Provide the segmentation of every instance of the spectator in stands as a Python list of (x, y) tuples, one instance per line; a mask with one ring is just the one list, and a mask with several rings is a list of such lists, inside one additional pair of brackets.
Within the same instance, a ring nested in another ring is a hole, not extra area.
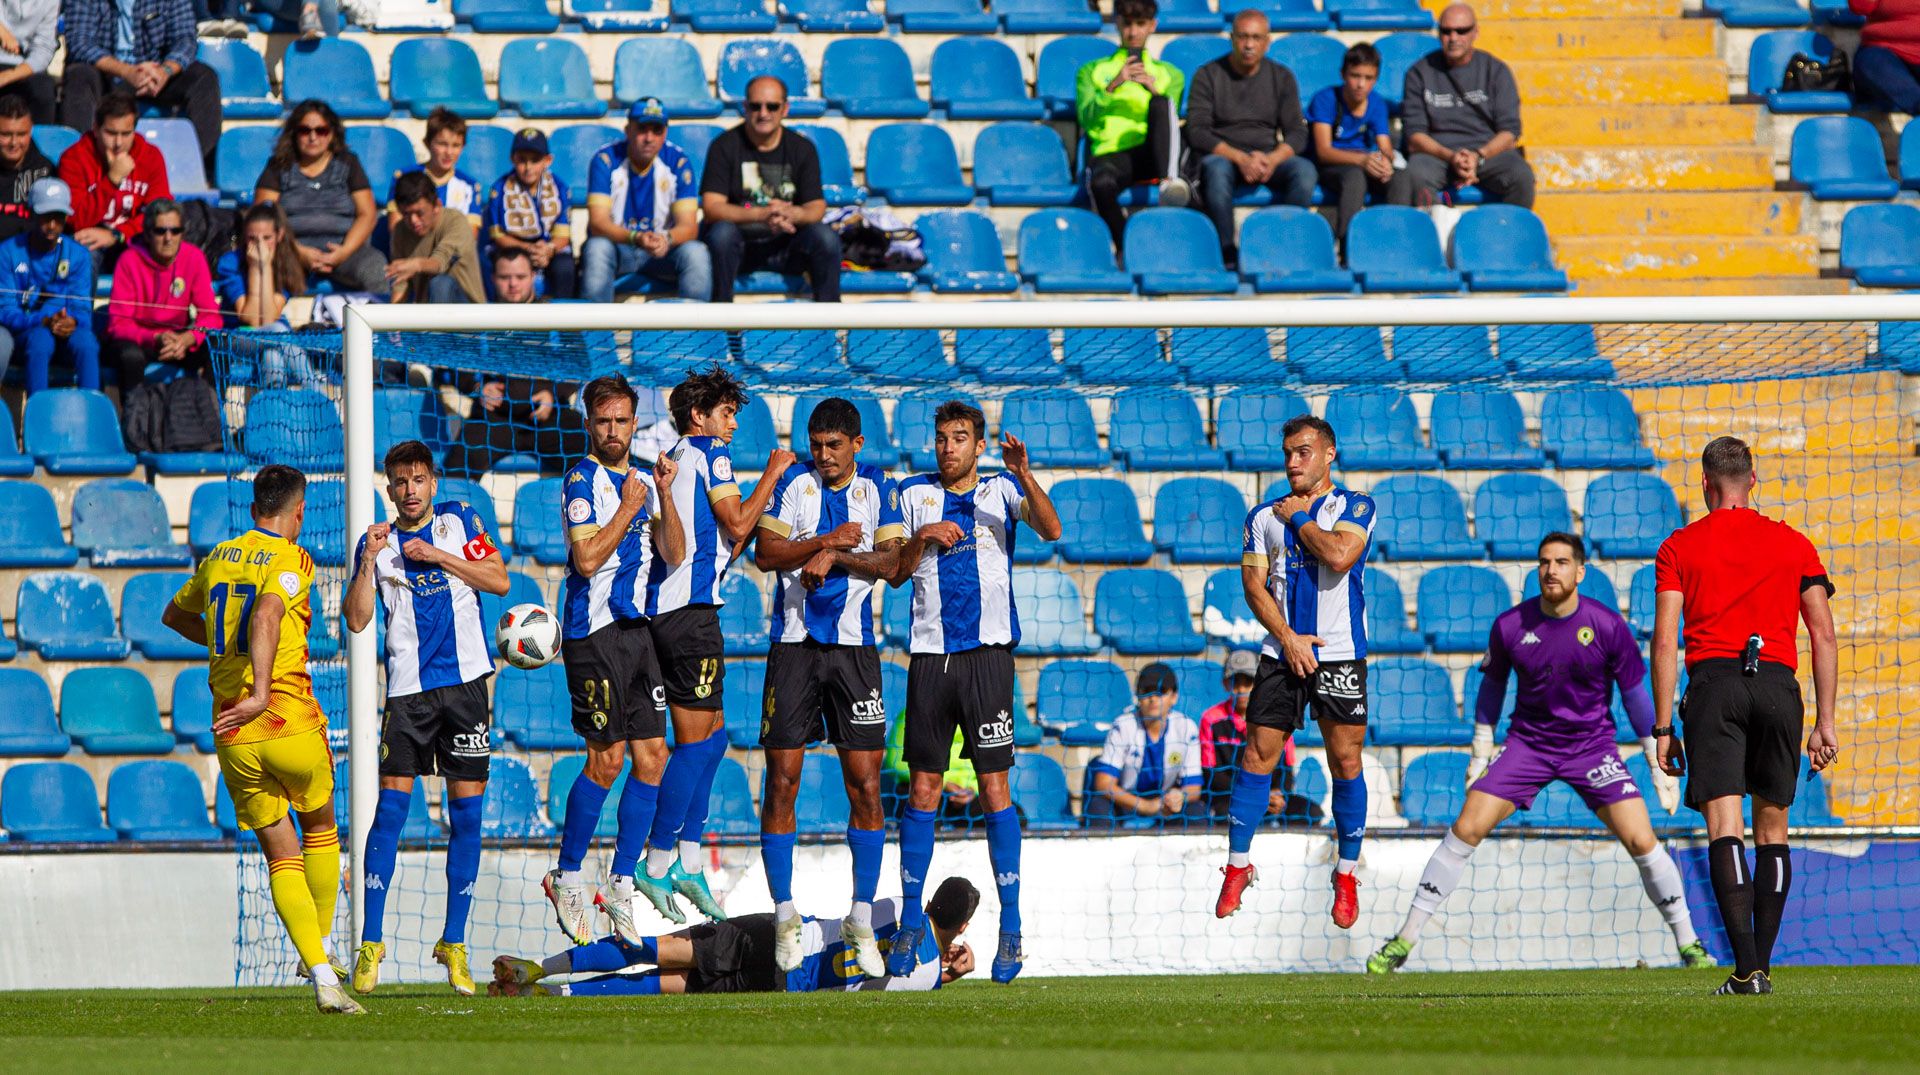
[(1307, 110), (1319, 180), (1337, 211), (1335, 232), (1343, 247), (1348, 227), (1370, 194), (1375, 204), (1411, 204), (1410, 182), (1404, 170), (1397, 169), (1386, 103), (1374, 90), (1381, 64), (1377, 49), (1363, 41), (1348, 48), (1342, 62), (1342, 84), (1321, 89), (1314, 96)]
[[(434, 184), (439, 202), (442, 206), (467, 216), (477, 232), (481, 225), (482, 202), (485, 190), (474, 178), (459, 170), (457, 165), (467, 141), (467, 121), (443, 106), (434, 108), (427, 119), (423, 142), (428, 153), (428, 162), (395, 172), (394, 179), (415, 172), (424, 172)], [(387, 209), (390, 233), (400, 227), (400, 209), (391, 201)]]
[[(305, 289), (306, 274), (300, 262), (297, 246), (277, 203), (265, 202), (252, 204), (239, 218), (233, 248), (221, 256), (214, 267), (215, 285), (226, 327), (244, 332), (285, 333), (292, 330), (286, 312), (288, 301)], [(316, 371), (304, 348), (237, 336), (234, 345), (236, 361), (229, 379), (263, 388), (283, 387), (291, 383), (317, 387), (325, 384), (327, 379)], [(241, 358), (253, 359), (243, 370)]]
[[(75, 369), (80, 388), (99, 388), (99, 347), (93, 325), (93, 273), (87, 250), (63, 232), (72, 210), (70, 189), (60, 179), (44, 176), (31, 185), (27, 205), (31, 213), (26, 229), (0, 243), (0, 322), (7, 330), (0, 334), (0, 375), (4, 374), (16, 350), (24, 349), (27, 365), (26, 380), (28, 395), (48, 388), (50, 363), (56, 351), (63, 351)], [(17, 99), (4, 102), (19, 107)]]
[(367, 177), (357, 156), (347, 146), (340, 118), (321, 100), (306, 100), (297, 105), (285, 123), (269, 161), (256, 181), (253, 202), (278, 201), (295, 236), (310, 288), (322, 279), (330, 279), (337, 291), (386, 293), (386, 258), (369, 243), (379, 215)]
[(589, 235), (581, 251), (580, 296), (590, 302), (613, 302), (617, 277), (640, 272), (661, 282), (676, 282), (680, 297), (706, 302), (714, 292), (714, 262), (709, 246), (699, 238), (698, 183), (685, 152), (667, 140), (669, 117), (661, 101), (649, 96), (630, 106), (623, 140), (606, 145), (596, 152), (589, 165), (588, 219)]
[(1470, 185), (1479, 187), (1488, 200), (1530, 208), (1534, 199), (1534, 175), (1517, 144), (1521, 133), (1520, 95), (1509, 67), (1497, 58), (1476, 50), (1477, 20), (1472, 7), (1458, 2), (1444, 8), (1437, 23), (1441, 48), (1417, 61), (1405, 77), (1401, 120), (1412, 190), (1430, 193)]
[(823, 221), (826, 209), (817, 150), (809, 139), (785, 131), (789, 89), (777, 77), (761, 76), (747, 84), (745, 122), (720, 135), (710, 146), (700, 187), (701, 207), (707, 220), (703, 237), (712, 256), (714, 302), (732, 302), (737, 277), (763, 267), (786, 273), (805, 272), (815, 302), (840, 302), (841, 246), (839, 236)]
[(1860, 34), (1860, 46), (1854, 56), (1852, 66), (1856, 90), (1862, 105), (1908, 115), (1920, 114), (1920, 3), (1915, 0), (1849, 0), (1849, 9), (1867, 20)]
[[(526, 253), (526, 262), (544, 277), (546, 298), (570, 299), (575, 297), (576, 265), (570, 242), (570, 190), (551, 170), (552, 158), (545, 133), (531, 126), (517, 133), (511, 148), (512, 170), (494, 182), (487, 195), (483, 217), (484, 234), (494, 250), (517, 250)], [(527, 301), (506, 298), (495, 292), (498, 302)], [(497, 261), (494, 279), (499, 280)], [(612, 301), (610, 294), (600, 301)]]
[(1099, 756), (1092, 762), (1092, 788), (1082, 812), (1084, 817), (1131, 817), (1162, 818), (1202, 814), (1202, 760), (1198, 729), (1193, 721), (1175, 708), (1178, 698), (1177, 679), (1170, 666), (1155, 661), (1142, 668), (1136, 679), (1136, 703), (1116, 718)]
[(139, 240), (131, 244), (116, 266), (109, 303), (104, 357), (116, 369), (123, 398), (133, 387), (146, 381), (149, 363), (160, 363), (190, 375), (204, 372), (209, 367), (205, 333), (222, 325), (210, 269), (200, 249), (184, 240), (184, 215), (178, 203), (168, 197), (149, 202), (143, 210), (144, 223)]
[[(1206, 778), (1206, 799), (1210, 813), (1220, 817), (1226, 816), (1240, 750), (1246, 739), (1246, 715), (1258, 666), (1258, 652), (1246, 649), (1229, 650), (1223, 666), (1223, 686), (1228, 693), (1225, 699), (1204, 711), (1200, 721), (1200, 762)], [(1267, 812), (1275, 816), (1284, 813), (1287, 789), (1295, 763), (1294, 742), (1290, 736), (1285, 742), (1280, 769), (1284, 774), (1270, 791)]]
[(1076, 79), (1076, 116), (1088, 143), (1089, 181), (1094, 207), (1108, 225), (1117, 251), (1122, 246), (1125, 217), (1118, 200), (1136, 182), (1159, 182), (1161, 206), (1185, 206), (1191, 198), (1190, 186), (1178, 175), (1179, 157), (1177, 109), (1185, 76), (1176, 66), (1146, 56), (1146, 43), (1158, 25), (1156, 0), (1116, 0), (1113, 13), (1121, 47), (1112, 56), (1082, 65)]
[(484, 303), (486, 298), (480, 274), (474, 227), (465, 214), (448, 210), (439, 203), (434, 183), (424, 172), (404, 173), (394, 184), (394, 200), (400, 211), (401, 223), (393, 229), (391, 240), (393, 257), (387, 268), (394, 302)]
[[(340, 25), (340, 0), (252, 0), (251, 7), (257, 12), (271, 15), (283, 22), (295, 25), (304, 40), (311, 40), (338, 34)], [(194, 0), (194, 12), (199, 36), (245, 38), (252, 28), (240, 18), (248, 0)]]
[(57, 171), (74, 196), (75, 210), (69, 222), (75, 238), (93, 253), (94, 269), (99, 272), (109, 272), (129, 241), (140, 234), (146, 206), (157, 199), (170, 199), (171, 193), (164, 159), (160, 152), (135, 131), (138, 106), (132, 94), (116, 92), (101, 98), (91, 131), (63, 153)]
[(94, 117), (103, 94), (123, 90), (164, 107), (182, 110), (195, 128), (207, 175), (214, 174), (213, 161), (222, 126), (221, 93), (218, 76), (211, 68), (197, 60), (196, 24), (190, 0), (64, 0), (63, 9), (66, 48), (62, 81), (62, 123), (83, 130)]
[(1205, 210), (1216, 228), (1227, 267), (1238, 264), (1232, 201), (1237, 183), (1270, 188), (1277, 204), (1310, 207), (1316, 175), (1314, 164), (1305, 158), (1309, 132), (1300, 108), (1300, 89), (1292, 71), (1266, 57), (1271, 35), (1268, 17), (1257, 9), (1242, 10), (1234, 19), (1229, 53), (1196, 69), (1188, 96), (1187, 138), (1194, 153), (1199, 155), (1200, 193)]
[(58, 43), (57, 25), (60, 17), (59, 3), (55, 0), (10, 0), (0, 4), (0, 98), (15, 98), (27, 103), (35, 123), (51, 124), (56, 121), (56, 85), (48, 70)]
[(0, 242), (27, 230), (33, 217), (30, 196), (33, 184), (54, 174), (54, 165), (37, 147), (33, 139), (34, 122), (27, 105), (21, 98), (0, 96)]

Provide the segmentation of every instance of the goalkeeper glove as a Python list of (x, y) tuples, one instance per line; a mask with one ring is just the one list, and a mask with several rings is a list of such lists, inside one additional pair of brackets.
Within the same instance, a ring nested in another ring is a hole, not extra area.
[(1639, 739), (1650, 770), (1650, 778), (1659, 801), (1666, 812), (1672, 814), (1677, 811), (1680, 801), (1679, 779), (1665, 772), (1659, 763), (1657, 740), (1650, 736)]
[(1477, 723), (1473, 737), (1471, 758), (1466, 775), (1466, 783), (1469, 788), (1476, 782), (1490, 764), (1494, 751), (1494, 728), (1490, 725)]

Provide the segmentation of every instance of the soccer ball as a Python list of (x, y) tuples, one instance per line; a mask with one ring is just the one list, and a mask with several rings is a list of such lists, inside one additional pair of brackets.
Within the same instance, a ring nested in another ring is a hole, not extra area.
[(528, 670), (541, 667), (551, 662), (559, 654), (561, 641), (560, 625), (548, 609), (536, 603), (524, 603), (508, 609), (500, 618), (496, 632), (496, 646), (501, 657), (515, 667)]

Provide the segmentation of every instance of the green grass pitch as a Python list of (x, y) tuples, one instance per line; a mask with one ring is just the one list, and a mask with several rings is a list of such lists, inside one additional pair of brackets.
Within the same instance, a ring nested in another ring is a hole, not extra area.
[(1663, 970), (1409, 974), (1382, 981), (1347, 975), (1023, 979), (1011, 988), (969, 981), (934, 994), (837, 994), (646, 998), (459, 998), (441, 987), (394, 987), (368, 998), (368, 1018), (320, 1018), (307, 990), (107, 991), (0, 994), (0, 1052), (9, 1071), (120, 1070), (407, 1072), (810, 1071), (1095, 1075), (1135, 1072), (1381, 1072), (1646, 1071), (1650, 1062), (1683, 1062), (1685, 1072), (1792, 1072), (1920, 1070), (1920, 967), (1783, 968), (1773, 997), (1708, 997), (1725, 973)]

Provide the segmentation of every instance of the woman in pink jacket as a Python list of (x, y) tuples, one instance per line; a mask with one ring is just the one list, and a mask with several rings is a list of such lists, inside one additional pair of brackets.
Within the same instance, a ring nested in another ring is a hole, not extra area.
[(1920, 114), (1920, 62), (1920, 0), (1849, 0), (1850, 9), (1868, 20), (1861, 33), (1861, 46), (1854, 57), (1853, 66), (1857, 94), (1863, 106), (1910, 115)]
[(223, 324), (209, 267), (202, 251), (184, 240), (184, 214), (176, 201), (163, 197), (144, 206), (144, 231), (115, 265), (102, 364), (117, 369), (122, 396), (146, 379), (149, 364), (161, 363), (189, 374), (204, 374), (209, 367), (206, 332)]

